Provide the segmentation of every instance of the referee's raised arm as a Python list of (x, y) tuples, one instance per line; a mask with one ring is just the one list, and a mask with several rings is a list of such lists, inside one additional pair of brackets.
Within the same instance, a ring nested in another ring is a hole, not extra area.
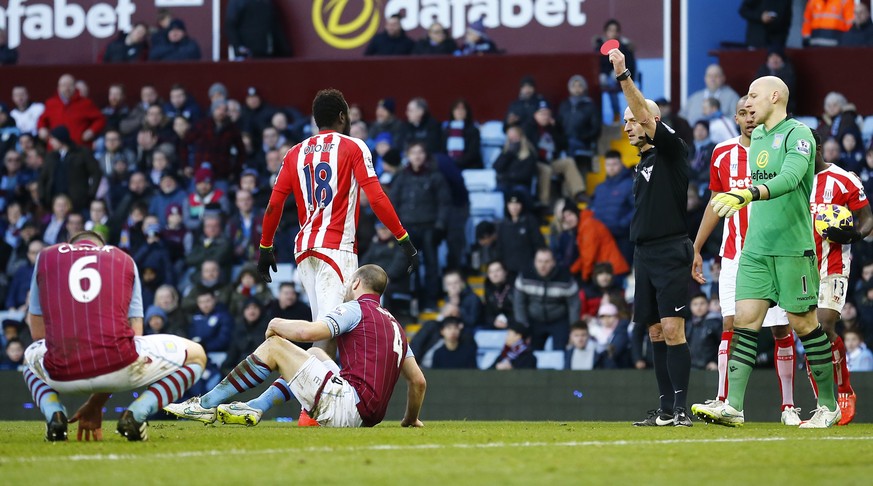
[[(621, 87), (633, 119), (642, 126), (646, 134), (650, 139), (654, 138), (656, 126), (655, 116), (659, 115), (659, 110), (654, 102), (647, 100), (636, 86), (633, 80), (633, 73), (626, 67), (625, 56), (618, 48), (611, 50), (608, 55), (608, 59), (613, 64), (616, 79)], [(625, 123), (629, 118), (625, 117)]]

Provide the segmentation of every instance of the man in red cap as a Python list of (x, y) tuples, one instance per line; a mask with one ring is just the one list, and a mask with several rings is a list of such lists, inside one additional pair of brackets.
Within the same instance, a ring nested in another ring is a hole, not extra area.
[(184, 206), (183, 211), (185, 219), (185, 226), (192, 231), (196, 231), (200, 226), (203, 215), (206, 210), (219, 210), (224, 214), (229, 214), (230, 206), (225, 194), (223, 190), (214, 186), (214, 179), (213, 172), (208, 163), (204, 163), (195, 173), (194, 179), (195, 183), (195, 191), (189, 194)]

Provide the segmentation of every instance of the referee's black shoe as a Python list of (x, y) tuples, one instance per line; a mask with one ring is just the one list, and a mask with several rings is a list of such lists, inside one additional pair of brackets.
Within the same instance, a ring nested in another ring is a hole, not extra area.
[(675, 408), (673, 420), (676, 427), (691, 427), (693, 426), (692, 422), (690, 418), (687, 414), (685, 408)]
[(51, 418), (46, 425), (46, 441), (67, 441), (68, 420), (64, 412), (57, 411), (59, 412), (54, 412)]
[(659, 408), (655, 410), (649, 410), (647, 413), (647, 417), (643, 420), (632, 423), (635, 426), (674, 426), (674, 414), (665, 412)]

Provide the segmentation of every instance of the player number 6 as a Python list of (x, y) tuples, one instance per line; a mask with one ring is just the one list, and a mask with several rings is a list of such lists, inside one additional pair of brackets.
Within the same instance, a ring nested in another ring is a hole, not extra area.
[[(89, 255), (78, 259), (71, 266), (68, 278), (68, 284), (71, 295), (77, 302), (84, 303), (88, 303), (94, 300), (98, 295), (102, 286), (102, 280), (98, 271), (93, 268), (86, 268), (87, 265), (97, 262), (97, 255)], [(82, 284), (83, 280), (88, 280), (88, 286), (87, 290), (84, 289)]]

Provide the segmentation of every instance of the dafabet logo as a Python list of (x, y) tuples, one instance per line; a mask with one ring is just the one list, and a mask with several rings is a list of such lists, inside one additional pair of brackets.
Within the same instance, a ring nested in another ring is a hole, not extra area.
[(317, 34), (327, 44), (338, 49), (353, 49), (361, 46), (368, 42), (377, 32), (379, 25), (380, 11), (374, 6), (374, 0), (365, 0), (353, 3), (361, 5), (361, 12), (350, 21), (342, 23), (342, 16), (351, 0), (314, 0), (312, 10), (312, 22)]

